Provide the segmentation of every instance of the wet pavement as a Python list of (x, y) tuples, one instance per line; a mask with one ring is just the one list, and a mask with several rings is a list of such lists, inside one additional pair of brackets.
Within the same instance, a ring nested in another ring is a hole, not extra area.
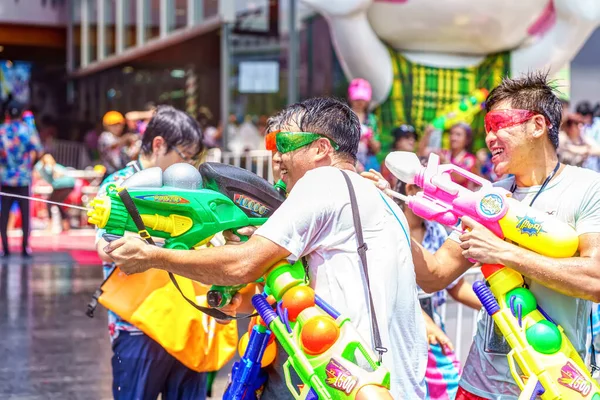
[[(6, 259), (0, 258), (0, 399), (36, 400), (40, 399), (83, 400), (112, 399), (110, 359), (112, 355), (108, 334), (106, 309), (99, 305), (93, 318), (86, 317), (85, 311), (92, 294), (102, 281), (102, 269), (96, 262), (93, 251), (77, 248), (76, 253), (67, 249), (48, 251), (34, 249), (34, 258), (26, 259), (14, 255)], [(221, 398), (227, 373), (222, 370), (215, 383), (215, 398)]]
[[(92, 294), (102, 281), (102, 269), (95, 253), (93, 233), (88, 232), (57, 237), (32, 237), (34, 256), (30, 259), (23, 259), (19, 256), (12, 256), (7, 259), (0, 258), (0, 400), (39, 400), (43, 399), (80, 400), (100, 400), (112, 398), (112, 376), (110, 362), (112, 354), (108, 334), (106, 310), (98, 305), (94, 318), (87, 317), (85, 311)], [(460, 359), (465, 359), (471, 342), (471, 334), (475, 320), (473, 312), (459, 313), (452, 301), (447, 310), (447, 330), (451, 338), (460, 337), (455, 343)], [(231, 366), (231, 362), (219, 372), (213, 388), (213, 399), (221, 398)], [(14, 236), (11, 240), (11, 250), (13, 254), (20, 254), (20, 238)], [(457, 328), (456, 324), (461, 319), (463, 328)]]
[(91, 295), (101, 281), (102, 270), (98, 265), (89, 266), (77, 264), (68, 252), (44, 252), (35, 254), (31, 260), (15, 256), (1, 260), (0, 271), (0, 394), (2, 399), (112, 399), (110, 363), (111, 351), (108, 336), (105, 310), (99, 307), (93, 320), (85, 315), (85, 309)]

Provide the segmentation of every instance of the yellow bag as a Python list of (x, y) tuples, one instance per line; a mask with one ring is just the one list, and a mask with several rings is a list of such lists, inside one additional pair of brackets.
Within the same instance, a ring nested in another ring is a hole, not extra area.
[[(170, 280), (167, 271), (152, 269), (142, 273), (128, 276), (117, 268), (102, 285), (102, 294), (97, 298), (101, 304), (135, 326), (158, 343), (170, 354), (190, 369), (201, 372), (216, 371), (228, 362), (236, 352), (238, 339), (237, 324), (235, 320), (226, 325), (219, 324), (212, 318), (189, 305)], [(180, 288), (188, 299), (195, 300), (197, 296), (205, 296), (208, 287), (183, 277), (175, 275)]]

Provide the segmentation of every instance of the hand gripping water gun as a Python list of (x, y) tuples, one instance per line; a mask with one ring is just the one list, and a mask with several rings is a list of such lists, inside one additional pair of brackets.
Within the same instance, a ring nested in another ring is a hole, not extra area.
[[(262, 366), (268, 365), (275, 357), (274, 353), (268, 351), (268, 339), (262, 336), (263, 331), (274, 336), (289, 356), (284, 365), (284, 375), (287, 386), (295, 399), (389, 399), (390, 373), (377, 362), (373, 353), (358, 334), (350, 322), (319, 297), (306, 283), (306, 276), (301, 261), (291, 265), (283, 260), (270, 269), (266, 276), (264, 293), (253, 296), (252, 302), (260, 317), (259, 323), (250, 327), (250, 332), (244, 335), (240, 343), (240, 353), (245, 352), (241, 360), (235, 364), (232, 375), (232, 381), (224, 396), (224, 400), (243, 400), (256, 399), (260, 389), (245, 377), (261, 376), (257, 371), (261, 357), (256, 355), (263, 353)], [(294, 370), (303, 382), (302, 388), (296, 389), (291, 380), (290, 367)], [(363, 360), (368, 369), (360, 367), (357, 360)], [(268, 300), (276, 303), (275, 310)]]
[[(280, 186), (276, 189), (265, 180), (246, 170), (219, 163), (203, 163), (197, 171), (191, 164), (174, 164), (164, 171), (157, 167), (143, 170), (133, 175), (120, 186), (110, 185), (107, 189), (107, 195), (95, 198), (90, 204), (92, 210), (88, 212), (89, 222), (106, 230), (106, 234), (122, 236), (126, 232), (135, 232), (139, 231), (128, 208), (129, 203), (123, 196), (125, 189), (139, 213), (146, 231), (139, 232), (142, 236), (165, 238), (163, 247), (171, 249), (192, 249), (208, 243), (217, 233), (230, 229), (235, 230), (245, 226), (263, 224), (285, 199), (285, 195)], [(245, 285), (229, 286), (213, 286), (207, 294), (207, 301), (211, 307), (221, 307), (229, 303), (233, 295)]]
[[(414, 213), (424, 218), (450, 226), (457, 226), (460, 217), (467, 215), (485, 226), (501, 238), (506, 238), (539, 254), (557, 258), (573, 256), (578, 249), (578, 238), (576, 233), (569, 225), (532, 208), (512, 198), (510, 192), (502, 188), (494, 187), (491, 182), (453, 165), (439, 165), (439, 157), (433, 153), (430, 157), (427, 167), (423, 167), (414, 153), (396, 152), (388, 155), (385, 162), (390, 171), (402, 181), (418, 185), (423, 191), (414, 196), (393, 195), (404, 200)], [(587, 369), (583, 361), (563, 331), (538, 304), (533, 294), (524, 285), (523, 277), (518, 272), (500, 265), (484, 265), (481, 270), (488, 283), (476, 282), (473, 287), (480, 300), (512, 348), (508, 355), (509, 366), (514, 379), (522, 391), (520, 399), (535, 399), (538, 395), (544, 400), (560, 399), (565, 400), (576, 398), (600, 400), (600, 388)], [(480, 190), (472, 191), (453, 182), (450, 176), (454, 173), (461, 175), (481, 186)]]
[(483, 104), (489, 93), (485, 88), (474, 90), (471, 96), (464, 98), (457, 102), (451, 104), (443, 110), (441, 114), (436, 117), (430, 124), (442, 131), (449, 129), (453, 125), (460, 122), (470, 123), (478, 112), (481, 111)]

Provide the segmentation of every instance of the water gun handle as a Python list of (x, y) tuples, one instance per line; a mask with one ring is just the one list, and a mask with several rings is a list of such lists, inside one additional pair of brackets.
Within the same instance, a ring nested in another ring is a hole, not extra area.
[(212, 285), (207, 294), (207, 302), (210, 307), (216, 308), (220, 308), (225, 306), (229, 304), (236, 293), (248, 285), (242, 283), (242, 285), (228, 286), (224, 286)]
[(543, 386), (536, 376), (529, 376), (528, 380), (526, 385), (524, 385), (523, 389), (518, 399), (521, 400), (536, 400), (540, 396), (546, 392)]
[(241, 242), (245, 242), (248, 241), (249, 237), (249, 236), (239, 234), (238, 231), (238, 229), (233, 229), (232, 232), (238, 237), (239, 237)]

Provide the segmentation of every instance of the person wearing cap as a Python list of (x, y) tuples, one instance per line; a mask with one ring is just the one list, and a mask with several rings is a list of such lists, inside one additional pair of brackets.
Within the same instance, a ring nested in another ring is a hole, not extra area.
[[(11, 100), (5, 107), (7, 121), (0, 126), (0, 190), (6, 193), (24, 196), (29, 196), (32, 179), (33, 164), (43, 151), (37, 131), (22, 120), (22, 114), (24, 110), (24, 104)], [(29, 248), (30, 222), (29, 200), (17, 198), (2, 196), (0, 204), (0, 233), (2, 240), (4, 254), (5, 258), (10, 255), (7, 232), (10, 209), (13, 203), (17, 202), (21, 213), (23, 234), (22, 239), (22, 254), (25, 258), (30, 256), (32, 252)]]
[(348, 98), (351, 109), (357, 116), (361, 124), (361, 135), (357, 157), (358, 161), (358, 167), (361, 171), (372, 169), (379, 170), (379, 165), (375, 157), (382, 147), (379, 141), (379, 131), (377, 118), (374, 114), (369, 112), (369, 107), (372, 97), (372, 91), (370, 83), (364, 79), (357, 78), (351, 81), (348, 90)]
[(103, 118), (103, 124), (105, 131), (99, 136), (98, 145), (101, 160), (107, 170), (107, 176), (123, 168), (130, 160), (127, 151), (135, 145), (138, 141), (137, 135), (131, 134), (124, 134), (125, 123), (126, 121), (122, 114), (116, 111), (108, 111)]

